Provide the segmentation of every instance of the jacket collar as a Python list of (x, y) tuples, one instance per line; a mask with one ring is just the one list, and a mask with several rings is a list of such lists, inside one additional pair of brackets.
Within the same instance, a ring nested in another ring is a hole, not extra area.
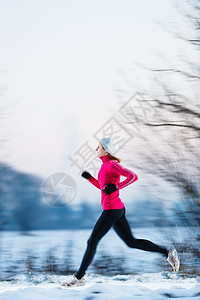
[(103, 163), (105, 163), (110, 160), (110, 157), (107, 155), (103, 156), (99, 158), (101, 159)]

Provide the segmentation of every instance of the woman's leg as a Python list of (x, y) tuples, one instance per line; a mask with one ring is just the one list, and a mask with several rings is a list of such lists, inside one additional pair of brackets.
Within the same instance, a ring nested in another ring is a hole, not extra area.
[(87, 248), (78, 271), (76, 272), (75, 277), (79, 279), (84, 276), (86, 270), (90, 264), (95, 254), (97, 245), (100, 240), (109, 230), (115, 222), (119, 219), (120, 219), (124, 212), (124, 208), (122, 209), (104, 210), (95, 225), (91, 235), (87, 242)]
[(120, 237), (129, 247), (134, 248), (140, 249), (146, 251), (157, 252), (161, 253), (167, 257), (168, 255), (168, 250), (164, 247), (159, 246), (155, 244), (150, 241), (142, 239), (137, 239), (133, 236), (128, 222), (125, 216), (125, 212), (124, 214), (113, 226), (113, 227), (116, 232)]

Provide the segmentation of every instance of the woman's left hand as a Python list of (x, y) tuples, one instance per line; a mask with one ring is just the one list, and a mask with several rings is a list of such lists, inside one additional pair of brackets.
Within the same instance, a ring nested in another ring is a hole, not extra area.
[(111, 184), (106, 184), (106, 187), (103, 188), (103, 192), (107, 195), (111, 194), (117, 190), (117, 188), (115, 184), (109, 183)]

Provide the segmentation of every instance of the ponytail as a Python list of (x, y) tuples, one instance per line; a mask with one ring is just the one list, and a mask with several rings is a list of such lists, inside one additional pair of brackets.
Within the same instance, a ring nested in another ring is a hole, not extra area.
[(121, 161), (121, 159), (117, 157), (112, 155), (109, 153), (108, 154), (109, 158), (113, 160), (116, 160), (119, 164)]

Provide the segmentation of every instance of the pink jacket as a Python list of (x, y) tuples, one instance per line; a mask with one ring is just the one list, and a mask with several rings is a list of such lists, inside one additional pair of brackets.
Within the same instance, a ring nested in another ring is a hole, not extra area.
[[(127, 169), (120, 165), (117, 161), (110, 159), (108, 155), (104, 155), (106, 156), (100, 157), (100, 158), (103, 162), (99, 171), (98, 176), (98, 180), (97, 180), (92, 176), (88, 179), (93, 185), (101, 190), (101, 203), (103, 210), (116, 209), (120, 209), (124, 207), (124, 204), (119, 197), (119, 189), (121, 189), (127, 186), (137, 180), (138, 180), (138, 176), (133, 172)], [(105, 195), (104, 191), (103, 193), (103, 188), (110, 183), (114, 183), (118, 189), (118, 190), (113, 193), (109, 195)], [(124, 181), (120, 182), (120, 175), (127, 177)]]

